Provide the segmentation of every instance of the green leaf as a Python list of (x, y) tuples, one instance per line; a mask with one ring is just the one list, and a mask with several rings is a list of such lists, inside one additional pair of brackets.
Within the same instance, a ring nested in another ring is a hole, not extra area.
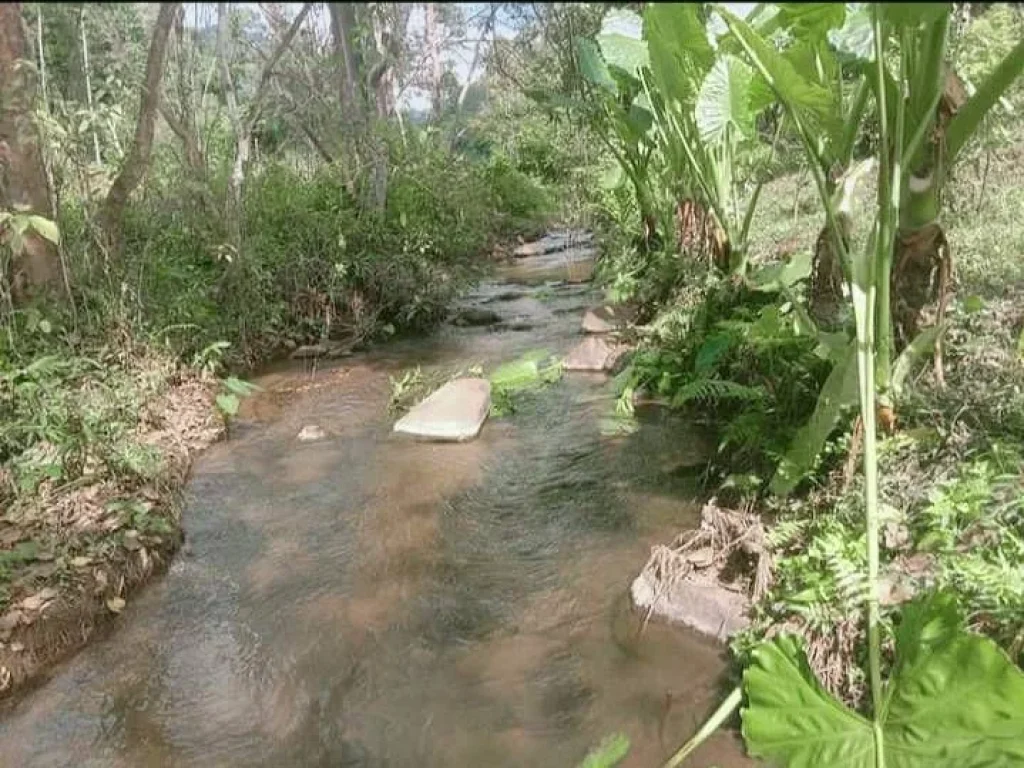
[(222, 380), (223, 385), (229, 392), (241, 396), (246, 396), (262, 389), (259, 386), (242, 380), (236, 377), (232, 376)]
[(639, 70), (648, 65), (648, 52), (646, 43), (642, 40), (642, 22), (640, 16), (633, 12), (620, 9), (613, 9), (608, 12), (603, 20), (601, 32), (596, 38), (601, 52), (608, 65), (617, 67), (634, 76), (638, 74)]
[(934, 345), (946, 328), (946, 324), (929, 327), (921, 331), (901, 353), (893, 365), (890, 383), (894, 397), (899, 398), (902, 394), (906, 380), (914, 366)]
[(734, 35), (742, 41), (749, 56), (758, 64), (772, 89), (789, 110), (803, 125), (806, 130), (812, 133), (816, 130), (830, 131), (837, 118), (834, 108), (834, 100), (830, 91), (799, 72), (791, 61), (777, 51), (748, 25), (723, 7), (719, 6), (718, 10)]
[(820, 684), (811, 669), (797, 639), (790, 635), (783, 635), (770, 642), (763, 643), (754, 650), (752, 664), (743, 672), (743, 685), (748, 704), (741, 712), (743, 738), (750, 754), (790, 768), (871, 768), (874, 764), (872, 727), (870, 722), (835, 700)]
[(754, 132), (754, 114), (750, 107), (751, 87), (754, 72), (744, 63), (733, 56), (724, 56), (717, 61), (705, 79), (698, 95), (695, 110), (696, 123), (702, 140), (708, 143), (724, 143), (729, 135), (729, 125), (741, 136), (748, 139)]
[(872, 22), (869, 10), (865, 4), (860, 4), (854, 9), (848, 10), (841, 28), (830, 31), (828, 35), (828, 40), (838, 53), (840, 59), (846, 62), (857, 61), (866, 62), (874, 60), (874, 48)]
[(829, 31), (839, 27), (843, 24), (846, 13), (846, 9), (842, 3), (779, 3), (780, 19), (783, 25), (792, 31), (794, 37), (798, 39), (806, 39), (814, 37), (824, 37)]
[(625, 734), (617, 733), (607, 737), (592, 751), (586, 757), (579, 765), (579, 768), (611, 768), (623, 760), (629, 752), (630, 746), (630, 740)]
[(240, 404), (239, 397), (230, 393), (223, 393), (216, 396), (216, 404), (222, 413), (228, 416), (236, 416)]
[(42, 216), (34, 215), (29, 215), (27, 219), (29, 227), (39, 235), (51, 243), (55, 245), (59, 244), (60, 240), (59, 230), (55, 222)]
[[(894, 670), (886, 686), (884, 703), (878, 717), (886, 768), (973, 768), (1024, 765), (1024, 674), (991, 639), (964, 630), (952, 596), (941, 592), (905, 605), (896, 634)], [(742, 713), (744, 737), (751, 755), (793, 768), (877, 768), (871, 723), (834, 700), (815, 678), (796, 639), (786, 635), (755, 649), (752, 664), (743, 674), (748, 706)]]
[(979, 312), (985, 308), (986, 304), (983, 298), (975, 294), (973, 294), (966, 297), (963, 302), (963, 308), (966, 313), (971, 314)]
[(667, 102), (676, 101), (683, 105), (693, 105), (703, 79), (715, 62), (715, 54), (708, 39), (704, 23), (700, 20), (698, 4), (682, 3), (649, 4), (644, 14), (644, 32), (648, 41), (652, 76), (659, 92)]
[(808, 279), (812, 271), (812, 256), (809, 251), (794, 253), (787, 262), (768, 266), (753, 272), (747, 278), (755, 290), (769, 292), (776, 292), (785, 287), (789, 287), (802, 280)]
[(856, 340), (848, 344), (844, 357), (834, 367), (822, 388), (813, 413), (808, 422), (798, 431), (770, 483), (769, 489), (773, 494), (784, 496), (791, 492), (813, 467), (814, 462), (834, 428), (844, 408), (857, 402), (858, 396), (858, 372), (856, 360)]
[(591, 83), (614, 94), (617, 90), (616, 83), (609, 73), (608, 68), (594, 41), (581, 37), (577, 42), (577, 50), (581, 74)]
[(952, 12), (952, 5), (948, 3), (883, 3), (881, 7), (884, 20), (897, 27), (915, 27), (932, 24)]

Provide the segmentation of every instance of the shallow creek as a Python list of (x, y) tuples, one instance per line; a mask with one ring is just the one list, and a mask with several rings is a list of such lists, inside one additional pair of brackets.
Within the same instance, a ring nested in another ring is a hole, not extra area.
[[(197, 461), (185, 501), (186, 545), (169, 570), (130, 603), (115, 629), (74, 657), (0, 721), (0, 766), (573, 766), (609, 732), (625, 731), (634, 744), (625, 766), (655, 766), (689, 735), (720, 699), (724, 649), (686, 630), (650, 623), (638, 639), (639, 620), (629, 609), (627, 589), (654, 543), (667, 541), (696, 518), (691, 480), (678, 467), (698, 464), (707, 447), (699, 435), (663, 412), (644, 413), (639, 430), (627, 436), (604, 436), (600, 425), (613, 406), (607, 378), (579, 373), (523, 399), (515, 415), (488, 421), (477, 441), (431, 445), (391, 435), (388, 378), (418, 364), (425, 369), (496, 365), (538, 348), (564, 354), (580, 339), (580, 314), (599, 297), (588, 285), (543, 282), (589, 274), (587, 260), (526, 259), (476, 290), (466, 302), (498, 311), (516, 330), (445, 327), (430, 338), (400, 341), (331, 365), (290, 364), (256, 379), (267, 390), (247, 403), (230, 440), (215, 446)], [(688, 764), (724, 768), (748, 766), (735, 735), (719, 733)], [(310, 423), (328, 432), (324, 441), (299, 444), (295, 435)]]

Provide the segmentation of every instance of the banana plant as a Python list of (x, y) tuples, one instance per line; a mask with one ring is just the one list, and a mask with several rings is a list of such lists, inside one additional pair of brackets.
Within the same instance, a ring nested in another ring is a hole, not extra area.
[[(895, 49), (901, 64), (890, 84), (879, 66), (873, 87), (879, 100), (881, 143), (874, 219), (865, 249), (856, 255), (837, 242), (851, 268), (850, 289), (856, 324), (856, 361), (859, 406), (864, 425), (864, 501), (869, 593), (865, 605), (870, 712), (858, 713), (835, 700), (815, 677), (797, 639), (786, 635), (760, 644), (743, 676), (742, 732), (750, 754), (790, 768), (909, 768), (1024, 764), (1024, 674), (994, 642), (965, 630), (952, 596), (935, 593), (905, 606), (894, 633), (894, 661), (887, 680), (882, 677), (882, 627), (878, 595), (879, 553), (879, 494), (875, 418), (876, 331), (881, 282), (890, 276), (884, 270), (896, 251), (904, 172), (900, 148), (912, 146), (920, 124), (908, 119), (907, 99), (894, 99), (894, 112), (884, 109), (890, 86), (905, 94), (909, 72), (904, 49)], [(813, 151), (811, 139), (795, 108), (793, 71), (779, 52), (744, 22), (721, 7), (720, 11), (753, 65), (768, 82), (797, 125), (809, 156)], [(883, 61), (899, 21), (891, 6), (878, 4), (869, 9), (870, 40), (878, 61)], [(833, 203), (819, 174), (818, 191), (831, 221), (836, 217)], [(723, 711), (738, 706), (742, 697), (732, 694), (714, 718), (724, 719)]]

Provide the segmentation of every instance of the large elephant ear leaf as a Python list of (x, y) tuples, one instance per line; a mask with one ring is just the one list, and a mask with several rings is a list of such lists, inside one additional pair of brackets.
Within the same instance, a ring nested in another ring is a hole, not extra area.
[(874, 743), (871, 723), (834, 699), (817, 680), (797, 639), (791, 636), (782, 636), (756, 647), (751, 665), (743, 672), (743, 687), (748, 703), (741, 713), (744, 740), (751, 755), (788, 768), (874, 768)]
[(788, 768), (877, 768), (876, 749), (880, 745), (886, 768), (971, 768), (1024, 765), (1024, 674), (993, 641), (983, 636), (964, 631), (953, 597), (940, 593), (906, 604), (894, 643), (896, 662), (877, 721), (880, 744), (876, 746), (874, 725), (833, 698), (816, 679), (795, 637), (782, 636), (755, 648), (752, 664), (744, 671), (743, 688), (748, 704), (741, 714), (743, 734), (750, 754)]
[(708, 143), (725, 143), (730, 124), (741, 137), (748, 138), (754, 133), (754, 114), (751, 108), (751, 92), (753, 73), (749, 66), (732, 56), (724, 56), (717, 61), (705, 79), (699, 92), (695, 109), (695, 119), (702, 140)]
[(846, 12), (846, 6), (842, 3), (779, 3), (780, 19), (783, 25), (788, 28), (797, 39), (808, 39), (824, 37), (831, 30), (840, 27), (843, 23)]
[(706, 28), (700, 17), (697, 4), (671, 3), (649, 4), (644, 14), (644, 33), (649, 45), (651, 71), (658, 90), (669, 100), (676, 100), (684, 104), (693, 104), (702, 80), (715, 62), (715, 55), (707, 36)]
[(829, 90), (819, 85), (799, 72), (794, 65), (747, 24), (721, 5), (715, 7), (750, 58), (761, 72), (778, 97), (792, 114), (799, 119), (809, 133), (826, 128), (835, 118), (833, 111), (833, 100)]
[(903, 621), (896, 635), (897, 667), (889, 684), (883, 729), (887, 763), (891, 768), (971, 768), (1024, 765), (1024, 674), (991, 639), (962, 630), (951, 597), (940, 595), (905, 607)]
[(605, 15), (597, 40), (601, 53), (608, 65), (618, 68), (637, 78), (640, 70), (648, 65), (649, 59), (647, 45), (642, 36), (642, 21), (640, 16), (633, 12), (615, 8)]
[(613, 94), (617, 91), (617, 86), (609, 71), (607, 66), (596, 44), (591, 39), (581, 38), (577, 42), (577, 49), (580, 71), (584, 78), (592, 84)]

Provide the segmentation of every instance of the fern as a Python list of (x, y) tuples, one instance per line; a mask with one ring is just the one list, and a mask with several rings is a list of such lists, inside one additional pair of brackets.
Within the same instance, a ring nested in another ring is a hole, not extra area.
[(754, 402), (762, 400), (766, 394), (765, 389), (758, 387), (752, 387), (721, 379), (706, 378), (690, 382), (679, 389), (674, 395), (671, 402), (672, 407), (677, 408), (694, 401), (709, 403), (725, 401)]

